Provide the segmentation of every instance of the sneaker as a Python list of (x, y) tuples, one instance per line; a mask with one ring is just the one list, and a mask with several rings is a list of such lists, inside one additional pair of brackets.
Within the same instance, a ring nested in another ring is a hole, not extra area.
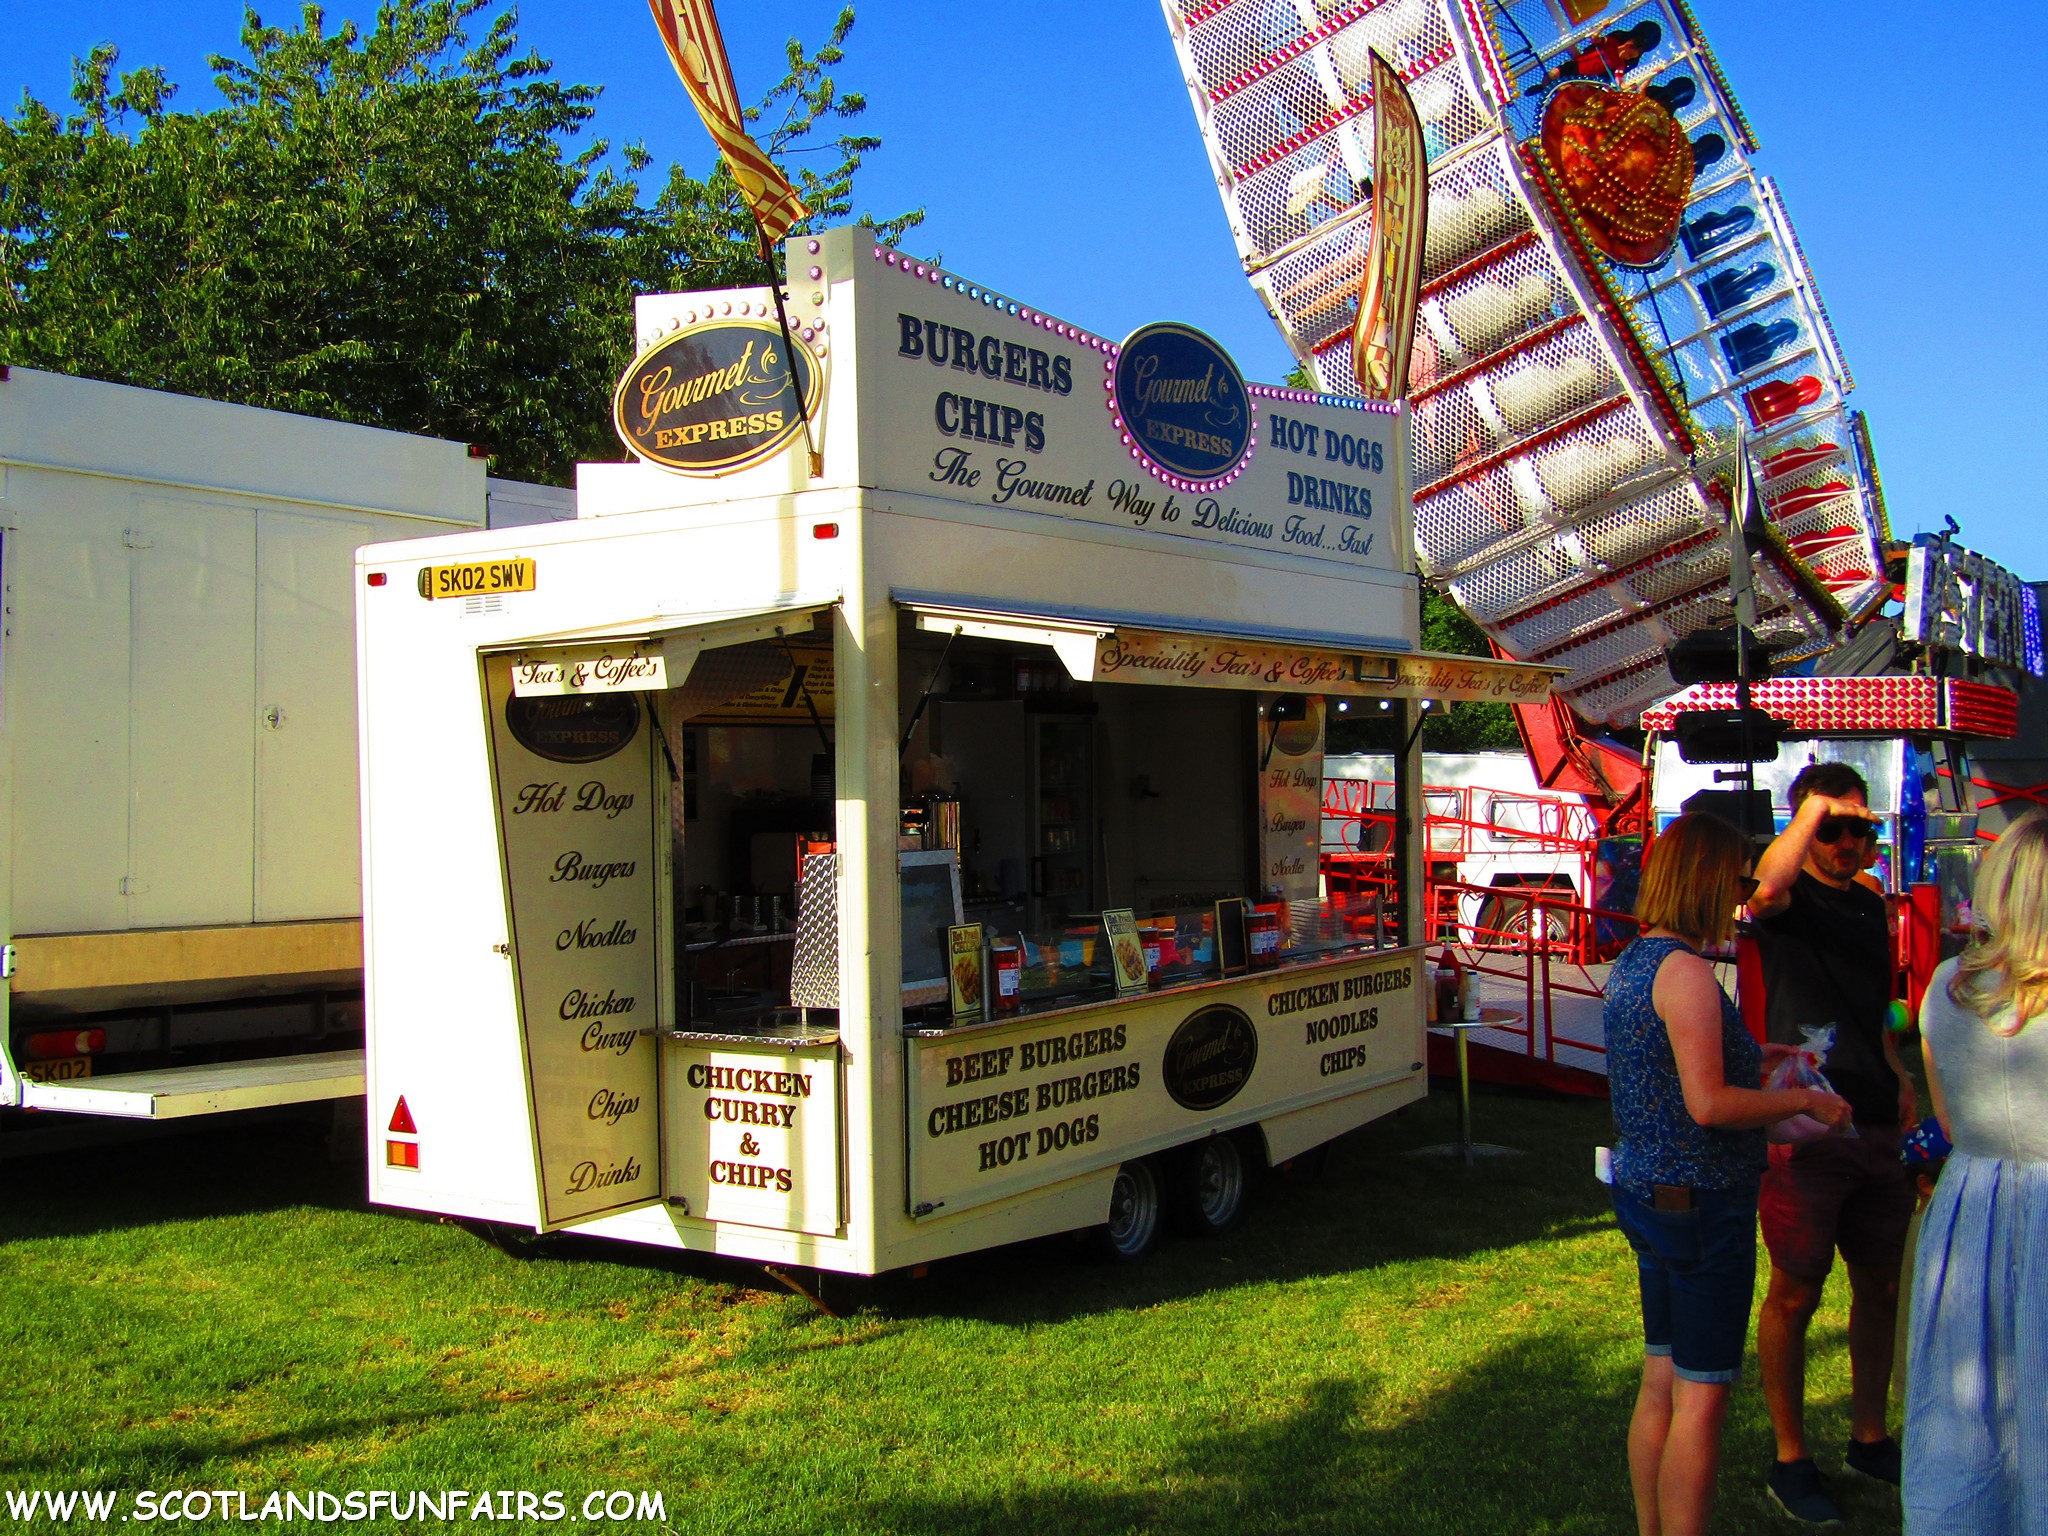
[(1774, 1462), (1767, 1477), (1767, 1489), (1772, 1498), (1786, 1514), (1801, 1522), (1814, 1525), (1838, 1525), (1844, 1518), (1839, 1507), (1827, 1492), (1814, 1461), (1810, 1457), (1792, 1462)]
[(1896, 1439), (1888, 1436), (1876, 1442), (1866, 1443), (1850, 1440), (1844, 1458), (1846, 1468), (1896, 1488), (1901, 1484), (1901, 1449)]

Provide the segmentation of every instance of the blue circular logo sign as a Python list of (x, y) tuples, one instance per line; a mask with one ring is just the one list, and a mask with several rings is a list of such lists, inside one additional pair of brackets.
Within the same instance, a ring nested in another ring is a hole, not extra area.
[(1181, 324), (1161, 323), (1142, 327), (1124, 340), (1115, 363), (1110, 393), (1112, 410), (1133, 451), (1160, 477), (1189, 489), (1209, 489), (1235, 476), (1252, 452), (1253, 442), (1251, 407), (1243, 378), (1224, 349), (1205, 334)]

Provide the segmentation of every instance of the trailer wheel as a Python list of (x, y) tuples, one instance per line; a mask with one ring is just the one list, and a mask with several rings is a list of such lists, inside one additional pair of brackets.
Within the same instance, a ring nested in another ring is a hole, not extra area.
[(1172, 1215), (1177, 1229), (1193, 1237), (1217, 1236), (1232, 1230), (1244, 1219), (1249, 1203), (1253, 1169), (1242, 1142), (1234, 1136), (1218, 1135), (1182, 1149), (1174, 1166), (1170, 1190)]
[(1538, 913), (1526, 902), (1521, 902), (1502, 925), (1507, 941), (1505, 947), (1520, 948), (1533, 926), (1538, 944), (1555, 949), (1565, 946), (1570, 941), (1570, 929), (1566, 918), (1553, 908), (1545, 907)]
[(1116, 1261), (1130, 1261), (1143, 1257), (1156, 1245), (1162, 1225), (1162, 1206), (1159, 1180), (1151, 1161), (1139, 1158), (1120, 1165), (1111, 1189), (1107, 1222), (1091, 1231), (1091, 1245), (1100, 1257)]

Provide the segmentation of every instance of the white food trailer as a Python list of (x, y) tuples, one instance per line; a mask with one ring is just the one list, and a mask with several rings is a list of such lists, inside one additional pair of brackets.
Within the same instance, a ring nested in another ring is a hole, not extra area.
[[(472, 1220), (868, 1274), (1039, 1234), (1096, 1226), (1114, 1252), (1139, 1253), (1176, 1210), (1197, 1231), (1234, 1221), (1256, 1165), (1290, 1159), (1425, 1093), (1422, 961), (1394, 913), (1322, 900), (1317, 875), (1323, 698), (1340, 696), (1414, 722), (1417, 699), (1542, 697), (1549, 670), (1419, 652), (1401, 410), (1246, 384), (1216, 344), (1182, 326), (1148, 326), (1119, 345), (843, 230), (788, 246), (789, 346), (767, 289), (645, 297), (616, 417), (639, 462), (582, 465), (576, 522), (367, 548), (358, 563), (372, 1199)], [(1417, 784), (1413, 730), (1402, 781)]]

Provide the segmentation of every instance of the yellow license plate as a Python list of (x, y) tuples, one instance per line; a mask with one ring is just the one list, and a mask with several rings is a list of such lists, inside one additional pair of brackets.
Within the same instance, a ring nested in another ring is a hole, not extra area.
[(536, 589), (537, 562), (530, 558), (507, 559), (424, 567), (419, 573), (418, 589), (421, 596), (429, 600), (517, 592), (530, 592)]
[(62, 1082), (90, 1077), (92, 1073), (92, 1058), (88, 1056), (27, 1061), (19, 1064), (19, 1071), (24, 1078), (43, 1083)]

